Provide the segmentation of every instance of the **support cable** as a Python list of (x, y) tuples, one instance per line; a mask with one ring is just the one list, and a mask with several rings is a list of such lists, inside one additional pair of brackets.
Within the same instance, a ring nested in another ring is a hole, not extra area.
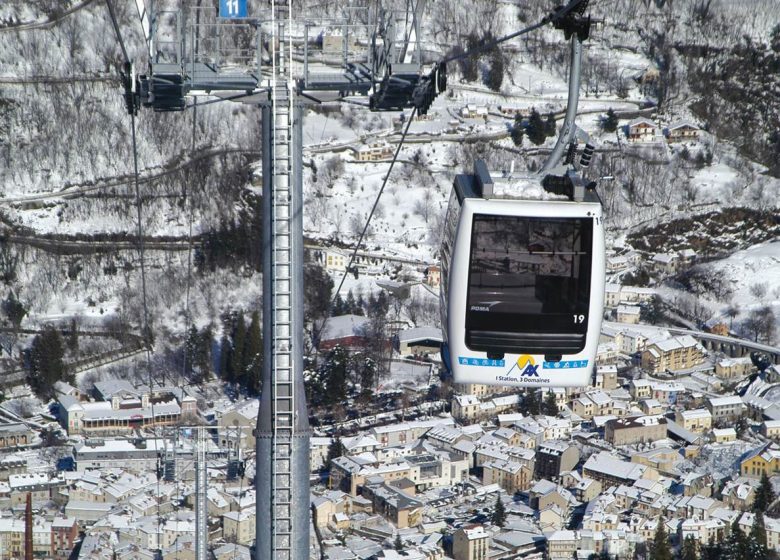
[(344, 283), (346, 277), (353, 263), (365, 235), (387, 183), (395, 163), (397, 160), (401, 149), (405, 141), (408, 131), (416, 113), (416, 108), (413, 107), (405, 128), (402, 135), (383, 181), (382, 185), (377, 195), (368, 217), (359, 237), (338, 287), (335, 291), (331, 303), (331, 308), (335, 303), (336, 299)]
[[(146, 354), (146, 362), (149, 378), (149, 392), (152, 428), (156, 447), (158, 446), (156, 424), (156, 418), (154, 410), (153, 383), (151, 361), (152, 353), (147, 296), (144, 243), (142, 213), (142, 201), (140, 191), (136, 126), (136, 116), (138, 107), (134, 103), (132, 94), (132, 65), (126, 49), (113, 5), (111, 0), (106, 0), (112, 25), (123, 54), (125, 66), (130, 74), (122, 77), (126, 90), (126, 99), (128, 111), (131, 117), (131, 130), (133, 161), (133, 174), (134, 180), (138, 246), (142, 288), (142, 338)], [(157, 546), (160, 551), (161, 540), (160, 513), (160, 473), (157, 473), (157, 516)], [(141, 431), (144, 427), (143, 417), (141, 423)]]

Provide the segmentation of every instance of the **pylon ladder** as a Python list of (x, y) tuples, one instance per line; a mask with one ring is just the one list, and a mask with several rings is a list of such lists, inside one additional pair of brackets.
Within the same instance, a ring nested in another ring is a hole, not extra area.
[[(272, 353), (272, 405), (273, 409), (272, 458), (272, 540), (273, 560), (292, 560), (293, 540), (293, 503), (292, 450), (295, 406), (294, 399), (292, 341), (292, 303), (291, 296), (293, 249), (292, 222), (292, 178), (293, 90), (291, 77), (292, 47), (289, 31), (291, 5), (282, 2), (272, 1), (271, 19), (274, 35), (271, 40), (272, 78), (271, 82), (272, 126), (272, 202), (272, 278), (271, 285), (274, 308), (272, 319), (274, 342)], [(287, 17), (277, 18), (278, 5), (288, 5)]]

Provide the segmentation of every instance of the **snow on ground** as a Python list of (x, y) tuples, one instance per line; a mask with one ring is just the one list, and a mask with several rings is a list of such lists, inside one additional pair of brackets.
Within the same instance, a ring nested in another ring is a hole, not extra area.
[[(769, 305), (773, 307), (776, 315), (780, 315), (780, 241), (776, 241), (759, 244), (735, 253), (724, 259), (706, 264), (713, 273), (726, 279), (733, 289), (733, 302), (738, 303), (742, 310), (742, 314), (735, 321), (746, 316), (750, 310), (764, 305)], [(757, 297), (750, 290), (761, 285), (765, 285), (765, 296)]]
[(735, 189), (744, 187), (744, 180), (739, 172), (724, 162), (718, 162), (708, 167), (704, 167), (696, 172), (692, 178), (692, 184), (697, 190), (697, 202), (704, 203), (710, 202), (719, 204), (722, 204), (730, 199)]

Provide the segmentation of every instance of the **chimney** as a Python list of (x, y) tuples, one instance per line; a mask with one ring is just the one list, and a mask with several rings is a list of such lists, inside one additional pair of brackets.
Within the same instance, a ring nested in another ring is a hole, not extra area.
[(26, 499), (25, 526), (25, 560), (33, 560), (33, 536), (32, 513), (31, 493), (28, 491)]

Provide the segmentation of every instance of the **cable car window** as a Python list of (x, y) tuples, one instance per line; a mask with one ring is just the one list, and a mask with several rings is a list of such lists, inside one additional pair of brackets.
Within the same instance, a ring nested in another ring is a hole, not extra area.
[(584, 347), (590, 299), (591, 255), (593, 228), (592, 218), (542, 218), (475, 214), (473, 218), (466, 322), (467, 344), (472, 349), (531, 353), (556, 347), (564, 353), (580, 351)]

